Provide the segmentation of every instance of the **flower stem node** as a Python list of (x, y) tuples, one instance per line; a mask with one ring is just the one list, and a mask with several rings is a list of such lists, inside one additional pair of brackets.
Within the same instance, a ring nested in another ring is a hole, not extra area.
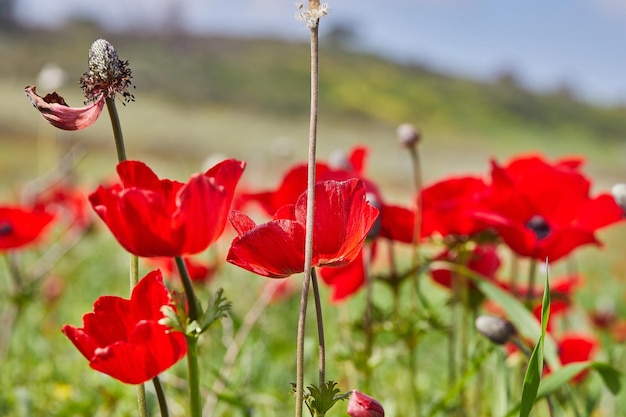
[(412, 124), (408, 123), (404, 123), (399, 125), (396, 132), (399, 143), (404, 147), (411, 148), (417, 145), (421, 140), (421, 132)]
[(497, 317), (483, 315), (478, 317), (475, 322), (476, 329), (484, 336), (494, 343), (501, 345), (506, 343), (515, 333), (515, 329), (511, 322), (504, 319)]

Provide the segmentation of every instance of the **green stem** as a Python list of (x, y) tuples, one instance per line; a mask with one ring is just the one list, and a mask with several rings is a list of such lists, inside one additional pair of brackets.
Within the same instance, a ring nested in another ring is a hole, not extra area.
[(158, 376), (157, 376), (152, 379), (155, 390), (157, 396), (161, 417), (169, 417), (169, 412), (167, 403), (166, 398), (163, 387)]
[(316, 321), (318, 333), (319, 366), (319, 386), (321, 387), (326, 380), (325, 375), (326, 362), (325, 347), (325, 341), (322, 308), (318, 282), (315, 269), (313, 268), (311, 272), (311, 280), (315, 305), (316, 315)]
[(140, 417), (148, 417), (147, 404), (146, 397), (145, 384), (141, 384), (137, 386), (137, 392), (138, 412)]
[(107, 108), (110, 118), (113, 131), (117, 155), (118, 157), (118, 163), (127, 160), (126, 154), (125, 147), (121, 125), (115, 102), (115, 97), (107, 97), (105, 101), (106, 101)]
[[(296, 392), (295, 417), (302, 417), (303, 411), (304, 389), (304, 339), (307, 303), (312, 270), (313, 240), (314, 216), (316, 160), (316, 146), (319, 99), (319, 81), (318, 34), (319, 18), (310, 30), (311, 62), (311, 92), (309, 138), (307, 196), (307, 208), (306, 219), (304, 273), (298, 323), (296, 362)], [(320, 3), (310, 2), (309, 7), (318, 7)]]
[(528, 280), (528, 285), (526, 297), (528, 303), (531, 301), (533, 297), (535, 284), (536, 280), (537, 265), (537, 261), (535, 259), (531, 259), (530, 262), (530, 266)]
[(198, 319), (198, 304), (194, 289), (188, 272), (183, 258), (180, 256), (175, 257), (175, 262), (181, 278), (187, 300), (188, 316), (190, 323)]
[(197, 346), (198, 338), (194, 335), (186, 335), (188, 350), (187, 354), (188, 364), (188, 375), (189, 393), (190, 417), (201, 417), (202, 414), (200, 394), (199, 371)]
[[(190, 417), (201, 417), (201, 410), (199, 375), (198, 355), (197, 351), (198, 335), (195, 334), (191, 335), (186, 335), (188, 350), (187, 356), (188, 368), (189, 399), (190, 409)], [(187, 301), (188, 319), (190, 323), (197, 321), (199, 317), (198, 310), (198, 304), (194, 289), (185, 264), (183, 257), (177, 255), (174, 259), (182, 281)]]

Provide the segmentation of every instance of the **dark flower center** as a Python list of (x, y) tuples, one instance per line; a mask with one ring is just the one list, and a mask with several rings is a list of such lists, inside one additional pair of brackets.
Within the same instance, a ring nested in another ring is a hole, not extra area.
[(13, 228), (10, 223), (5, 221), (6, 222), (0, 222), (0, 237), (8, 235), (12, 233), (13, 232)]
[(535, 234), (537, 239), (541, 240), (545, 238), (549, 235), (551, 231), (550, 227), (546, 221), (543, 217), (539, 215), (535, 215), (527, 221), (526, 226), (532, 230)]

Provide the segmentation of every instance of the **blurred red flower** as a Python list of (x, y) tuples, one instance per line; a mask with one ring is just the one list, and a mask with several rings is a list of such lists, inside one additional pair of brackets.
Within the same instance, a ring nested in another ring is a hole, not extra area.
[(483, 209), (488, 187), (482, 178), (467, 176), (465, 177), (456, 177), (443, 180), (424, 188), (421, 194), (422, 216), (421, 237), (428, 237), (438, 233), (443, 236), (456, 235), (470, 235), (484, 230), (487, 226), (482, 222), (477, 220), (474, 215), (475, 210)]
[[(590, 360), (600, 345), (599, 341), (594, 337), (595, 336), (570, 332), (564, 334), (558, 339), (557, 344), (560, 362), (563, 366), (571, 363), (582, 362)], [(576, 375), (572, 380), (574, 382), (582, 382), (588, 373), (588, 369)]]
[[(287, 205), (278, 210), (270, 222), (258, 225), (246, 215), (237, 211), (231, 211), (230, 221), (239, 235), (233, 240), (227, 257), (227, 261), (257, 274), (272, 278), (283, 278), (295, 273), (304, 272), (304, 251), (307, 192), (301, 194), (294, 205)], [(358, 254), (366, 238), (378, 215), (378, 210), (366, 202), (366, 190), (364, 184), (356, 178), (341, 182), (330, 180), (316, 184), (313, 243), (313, 266), (342, 266), (352, 261)]]
[(187, 183), (158, 178), (148, 166), (139, 161), (125, 161), (118, 164), (117, 169), (122, 184), (106, 188), (101, 186), (89, 196), (89, 201), (96, 212), (102, 218), (118, 241), (129, 252), (142, 257), (170, 257), (199, 253), (219, 238), (224, 229), (236, 186), (245, 166), (245, 162), (229, 159), (218, 164), (203, 174), (194, 174)]
[[(192, 282), (205, 283), (211, 280), (215, 274), (217, 267), (214, 265), (209, 265), (198, 262), (198, 261), (188, 257), (184, 257), (183, 260), (190, 278)], [(173, 278), (174, 276), (178, 276), (178, 271), (173, 257), (154, 257), (152, 258), (148, 258), (148, 261), (156, 267), (159, 267), (164, 274), (166, 278)]]
[(54, 215), (42, 210), (19, 206), (0, 206), (0, 251), (17, 249), (35, 242), (42, 234), (54, 219)]
[[(346, 265), (338, 267), (325, 267), (319, 268), (319, 274), (322, 279), (331, 289), (331, 302), (337, 302), (344, 300), (358, 291), (362, 287), (365, 282), (366, 272), (363, 250), (366, 248), (362, 248), (354, 260)], [(376, 244), (372, 241), (370, 252), (371, 257), (374, 257), (376, 250)]]
[(140, 384), (153, 378), (170, 367), (185, 356), (187, 349), (185, 334), (170, 329), (158, 322), (163, 318), (162, 307), (172, 305), (170, 295), (163, 283), (160, 271), (156, 269), (144, 277), (133, 290), (130, 300), (114, 296), (102, 296), (95, 301), (93, 312), (83, 315), (83, 328), (78, 328), (68, 325), (63, 326), (62, 331), (76, 347), (89, 361), (92, 368), (128, 384)]
[(39, 209), (58, 213), (60, 218), (64, 219), (70, 226), (74, 226), (82, 230), (89, 228), (93, 222), (92, 213), (90, 212), (86, 194), (79, 189), (66, 182), (60, 182), (40, 192), (34, 196), (33, 206)]
[(579, 170), (583, 160), (573, 158), (557, 161), (551, 165), (540, 156), (532, 155), (515, 158), (503, 167), (492, 161), (492, 181), (488, 203), (489, 209), (475, 215), (492, 226), (511, 249), (519, 255), (553, 262), (567, 255), (576, 248), (585, 244), (601, 245), (595, 236), (595, 230), (621, 220), (623, 212), (610, 194), (606, 193), (594, 198), (589, 197), (590, 181)]
[[(466, 259), (459, 259), (459, 253), (448, 249), (443, 252), (434, 258), (434, 260), (443, 260), (462, 264), (472, 271), (491, 281), (496, 281), (496, 273), (499, 268), (501, 263), (494, 245), (476, 245), (471, 252), (467, 253)], [(430, 274), (434, 281), (443, 286), (452, 289), (455, 276), (453, 272), (448, 269), (431, 269)], [(467, 278), (468, 288), (471, 290), (477, 291), (472, 279)]]

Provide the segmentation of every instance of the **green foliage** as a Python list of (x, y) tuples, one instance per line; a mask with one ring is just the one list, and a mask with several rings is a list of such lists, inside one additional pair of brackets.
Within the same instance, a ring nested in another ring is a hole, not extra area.
[(546, 335), (550, 309), (550, 292), (547, 272), (546, 277), (542, 304), (541, 325), (541, 334), (531, 355), (524, 378), (523, 383), (520, 412), (520, 417), (528, 417), (536, 399), (543, 371), (544, 357), (543, 359), (544, 349), (544, 340)]
[(305, 392), (305, 403), (310, 412), (313, 417), (323, 417), (338, 401), (342, 401), (348, 399), (352, 392), (343, 393), (336, 387), (337, 383), (334, 381), (327, 381), (319, 387), (312, 385), (307, 387), (308, 392)]

